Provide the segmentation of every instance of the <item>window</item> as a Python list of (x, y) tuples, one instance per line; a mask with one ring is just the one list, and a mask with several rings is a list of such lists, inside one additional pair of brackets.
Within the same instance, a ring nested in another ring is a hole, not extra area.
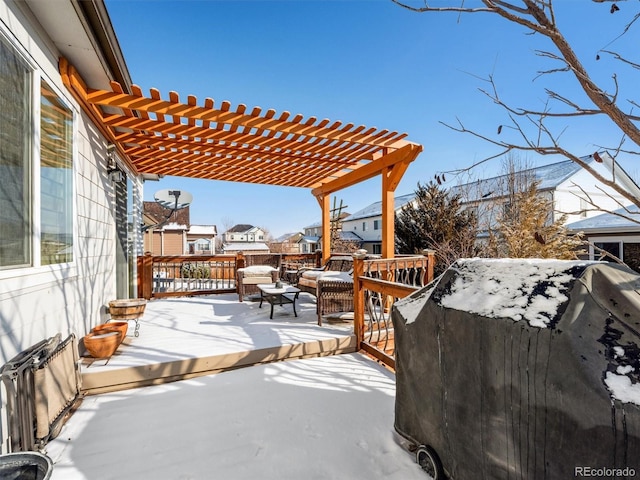
[(605, 254), (609, 253), (617, 258), (621, 259), (620, 250), (620, 242), (593, 242), (596, 249), (595, 256), (595, 260), (614, 261), (616, 260)]
[(381, 221), (379, 220), (374, 220), (373, 223), (373, 229), (376, 230), (380, 230), (381, 226), (380, 225)]
[(41, 229), (40, 243), (41, 251), (41, 264), (46, 265), (73, 261), (73, 177), (72, 144), (73, 114), (61, 101), (45, 81), (41, 81), (40, 179)]
[[(41, 80), (39, 76), (7, 41), (0, 37), (0, 179), (0, 269), (5, 269), (66, 263), (73, 261), (73, 202), (73, 114), (45, 80)], [(40, 121), (34, 121), (33, 85), (39, 85)], [(34, 143), (34, 138), (39, 139), (39, 144)], [(33, 147), (39, 149), (33, 153)]]
[(372, 253), (378, 255), (380, 255), (382, 252), (381, 248), (381, 244), (373, 244), (372, 247)]
[(586, 218), (587, 216), (587, 212), (589, 208), (589, 204), (588, 203), (584, 198), (580, 198), (580, 215), (579, 213), (580, 218)]
[(366, 231), (366, 222), (362, 222), (362, 231)]
[(637, 272), (640, 272), (640, 243), (628, 242), (623, 242), (623, 256), (625, 264)]
[(206, 239), (197, 239), (195, 243), (195, 249), (198, 251), (210, 251), (211, 249), (211, 244), (210, 240)]
[(31, 238), (32, 234), (31, 165), (31, 150), (30, 145), (32, 128), (31, 103), (31, 92), (32, 72), (11, 47), (0, 36), (0, 179), (0, 206), (0, 268), (27, 266), (32, 264)]

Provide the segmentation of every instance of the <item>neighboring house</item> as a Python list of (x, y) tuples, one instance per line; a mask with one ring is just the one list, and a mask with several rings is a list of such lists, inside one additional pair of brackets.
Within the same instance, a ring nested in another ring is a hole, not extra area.
[(185, 255), (186, 233), (189, 228), (189, 224), (190, 212), (189, 207), (177, 210), (166, 208), (154, 201), (145, 201), (143, 204), (143, 219), (145, 228), (143, 244), (145, 253), (150, 253), (154, 255)]
[(178, 255), (201, 254), (213, 254), (215, 250), (215, 238), (217, 233), (215, 225), (190, 225), (190, 211), (188, 206), (175, 211), (164, 207), (156, 202), (144, 202), (143, 220), (146, 228), (144, 236), (144, 251), (156, 255)]
[(302, 244), (300, 242), (305, 235), (301, 232), (295, 232), (291, 233), (287, 233), (282, 235), (269, 243), (270, 251), (276, 253), (301, 253), (301, 248)]
[(266, 238), (266, 234), (261, 228), (246, 224), (238, 224), (223, 233), (223, 240), (222, 249), (223, 253), (228, 254), (241, 252), (246, 253), (250, 253), (269, 252), (269, 247), (265, 242)]
[(313, 253), (320, 249), (320, 239), (322, 227), (321, 222), (317, 222), (304, 228), (304, 233), (299, 241), (300, 249), (301, 253)]
[[(322, 243), (321, 239), (322, 235), (322, 224), (320, 221), (304, 227), (304, 234), (299, 241), (300, 247), (300, 251), (303, 253), (314, 253), (322, 248)], [(340, 220), (337, 227), (340, 232), (339, 239), (347, 241), (354, 241), (358, 242), (361, 241), (360, 237), (356, 234), (347, 233), (343, 234), (343, 229), (342, 224), (345, 218), (349, 217), (349, 212), (341, 212), (339, 216)]]
[(60, 58), (68, 59), (92, 87), (108, 89), (111, 81), (116, 81), (125, 89), (131, 89), (131, 80), (103, 2), (60, 0), (55, 2), (36, 0), (11, 1), (0, 0), (0, 179), (0, 323), (0, 365), (37, 342), (57, 334), (83, 336), (94, 326), (108, 319), (105, 307), (111, 299), (134, 296), (136, 256), (142, 251), (141, 221), (143, 176), (134, 176), (103, 134), (102, 126), (95, 124), (65, 86), (59, 68)]
[[(381, 254), (382, 224), (382, 202), (375, 202), (343, 219), (342, 224), (342, 231), (351, 233), (358, 236), (361, 242), (361, 248), (366, 249), (369, 253), (376, 254)], [(412, 201), (415, 197), (415, 193), (394, 197), (394, 209), (396, 213), (404, 206)]]
[(187, 254), (206, 255), (211, 255), (215, 254), (215, 243), (217, 232), (215, 225), (191, 225), (189, 229), (186, 233)]
[(588, 259), (592, 260), (607, 259), (607, 257), (602, 255), (602, 251), (608, 252), (623, 261), (631, 268), (640, 272), (640, 223), (633, 221), (633, 217), (639, 217), (640, 210), (634, 204), (625, 208), (618, 209), (610, 213), (606, 213), (568, 224), (567, 227), (572, 234), (582, 232), (589, 243), (588, 254)]
[[(598, 215), (604, 211), (614, 210), (628, 201), (608, 187), (597, 181), (594, 177), (575, 162), (568, 160), (525, 170), (514, 174), (529, 181), (538, 181), (538, 193), (551, 201), (553, 206), (553, 211), (549, 212), (549, 222), (553, 222), (563, 214), (567, 215), (565, 223), (569, 223)], [(478, 217), (482, 237), (488, 227), (494, 227), (498, 216), (504, 209), (509, 208), (509, 175), (502, 175), (452, 187), (448, 190), (453, 194), (460, 194), (464, 208), (474, 210)], [(640, 189), (615, 160), (606, 152), (600, 152), (596, 158), (588, 156), (580, 158), (606, 179), (614, 181), (639, 197)], [(592, 206), (590, 202), (594, 203), (597, 207)]]

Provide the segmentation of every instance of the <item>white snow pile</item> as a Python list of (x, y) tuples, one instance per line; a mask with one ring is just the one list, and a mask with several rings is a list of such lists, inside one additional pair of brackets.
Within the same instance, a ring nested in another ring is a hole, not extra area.
[(640, 406), (640, 384), (636, 383), (632, 383), (631, 378), (626, 375), (632, 371), (631, 367), (628, 369), (623, 369), (619, 367), (616, 373), (610, 372), (606, 372), (605, 383), (610, 392), (612, 397), (626, 403), (633, 403)]
[(612, 348), (615, 371), (605, 371), (604, 381), (610, 393), (611, 397), (625, 403), (633, 403), (640, 406), (640, 384), (638, 381), (638, 373), (636, 370), (640, 360), (637, 353), (638, 349), (636, 344), (627, 346), (628, 353), (622, 346), (616, 345)]
[(533, 327), (546, 328), (556, 316), (559, 307), (569, 299), (565, 294), (575, 276), (571, 271), (578, 267), (585, 267), (592, 262), (537, 259), (486, 259), (475, 258), (458, 260), (451, 268), (456, 270), (457, 275), (450, 287), (450, 291), (444, 293), (440, 299), (440, 304), (444, 307), (477, 314), (491, 318), (509, 318), (515, 321), (526, 320)]

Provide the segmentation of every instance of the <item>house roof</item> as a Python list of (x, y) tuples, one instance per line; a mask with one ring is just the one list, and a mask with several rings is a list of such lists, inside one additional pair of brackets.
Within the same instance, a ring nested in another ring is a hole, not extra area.
[[(349, 216), (343, 220), (345, 222), (382, 215), (382, 202), (380, 201), (371, 204)], [(394, 198), (394, 210), (398, 210), (403, 206), (412, 201), (415, 197), (415, 192), (410, 194), (403, 195)]]
[[(581, 170), (581, 166), (571, 160), (567, 160), (520, 171), (518, 174), (539, 183), (538, 190), (541, 191), (553, 189)], [(508, 194), (509, 182), (510, 173), (451, 187), (448, 191), (454, 195), (461, 195), (466, 202), (480, 201), (484, 198), (495, 197), (501, 197)], [(590, 155), (580, 158), (586, 163), (592, 163), (595, 159)]]
[(629, 206), (588, 218), (571, 223), (566, 226), (569, 230), (574, 232), (595, 233), (636, 233), (640, 232), (640, 224), (628, 218), (640, 213), (640, 209), (634, 205)]
[[(322, 226), (322, 222), (321, 221), (317, 221), (312, 224), (305, 226), (304, 229), (314, 228), (318, 228)], [(347, 212), (344, 212), (340, 213), (339, 218), (341, 221), (345, 221), (347, 217), (349, 217), (351, 214)]]
[(188, 225), (172, 222), (166, 224), (159, 228), (159, 230), (166, 231), (186, 231), (189, 229)]
[(299, 243), (301, 243), (314, 244), (319, 242), (320, 237), (316, 236), (308, 236), (304, 235), (300, 240)]
[(290, 233), (286, 233), (280, 236), (273, 241), (276, 243), (282, 243), (287, 242), (294, 238), (298, 239), (302, 237), (304, 235), (300, 232), (294, 232)]
[(244, 233), (249, 231), (255, 228), (253, 225), (247, 224), (237, 224), (229, 229), (227, 232), (236, 233)]
[(172, 212), (172, 209), (166, 208), (154, 201), (143, 201), (143, 214), (146, 220), (151, 222), (151, 224), (157, 224), (165, 221), (189, 226), (190, 222), (190, 213), (189, 206)]
[(339, 235), (340, 240), (361, 242), (363, 240), (362, 239), (359, 235), (352, 231), (341, 231), (340, 230)]
[(202, 235), (211, 236), (217, 234), (217, 230), (215, 225), (191, 225), (187, 233), (190, 235)]
[(237, 242), (235, 243), (227, 243), (223, 245), (223, 249), (225, 252), (230, 251), (269, 251), (269, 247), (263, 242)]

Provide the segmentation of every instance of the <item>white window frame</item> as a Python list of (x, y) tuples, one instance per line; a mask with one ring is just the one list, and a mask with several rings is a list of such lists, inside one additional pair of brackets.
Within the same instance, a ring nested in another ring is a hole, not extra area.
[[(5, 268), (0, 270), (0, 295), (18, 290), (76, 277), (78, 276), (77, 262), (79, 251), (77, 229), (77, 161), (78, 157), (77, 142), (79, 114), (73, 103), (58, 87), (56, 82), (42, 71), (37, 63), (21, 44), (5, 31), (0, 23), (0, 36), (5, 43), (9, 45), (31, 70), (31, 106), (32, 110), (31, 125), (31, 154), (30, 158), (31, 178), (30, 194), (31, 198), (31, 235), (29, 240), (31, 244), (31, 265)], [(73, 258), (71, 262), (57, 264), (41, 265), (41, 244), (40, 240), (41, 230), (41, 222), (40, 146), (41, 82), (43, 78), (72, 114), (72, 186)]]
[(619, 245), (620, 256), (621, 256), (620, 260), (624, 261), (624, 243), (640, 243), (640, 235), (635, 235), (631, 236), (594, 236), (588, 238), (589, 244), (589, 260), (595, 260), (596, 254), (593, 244), (598, 243), (618, 243)]

